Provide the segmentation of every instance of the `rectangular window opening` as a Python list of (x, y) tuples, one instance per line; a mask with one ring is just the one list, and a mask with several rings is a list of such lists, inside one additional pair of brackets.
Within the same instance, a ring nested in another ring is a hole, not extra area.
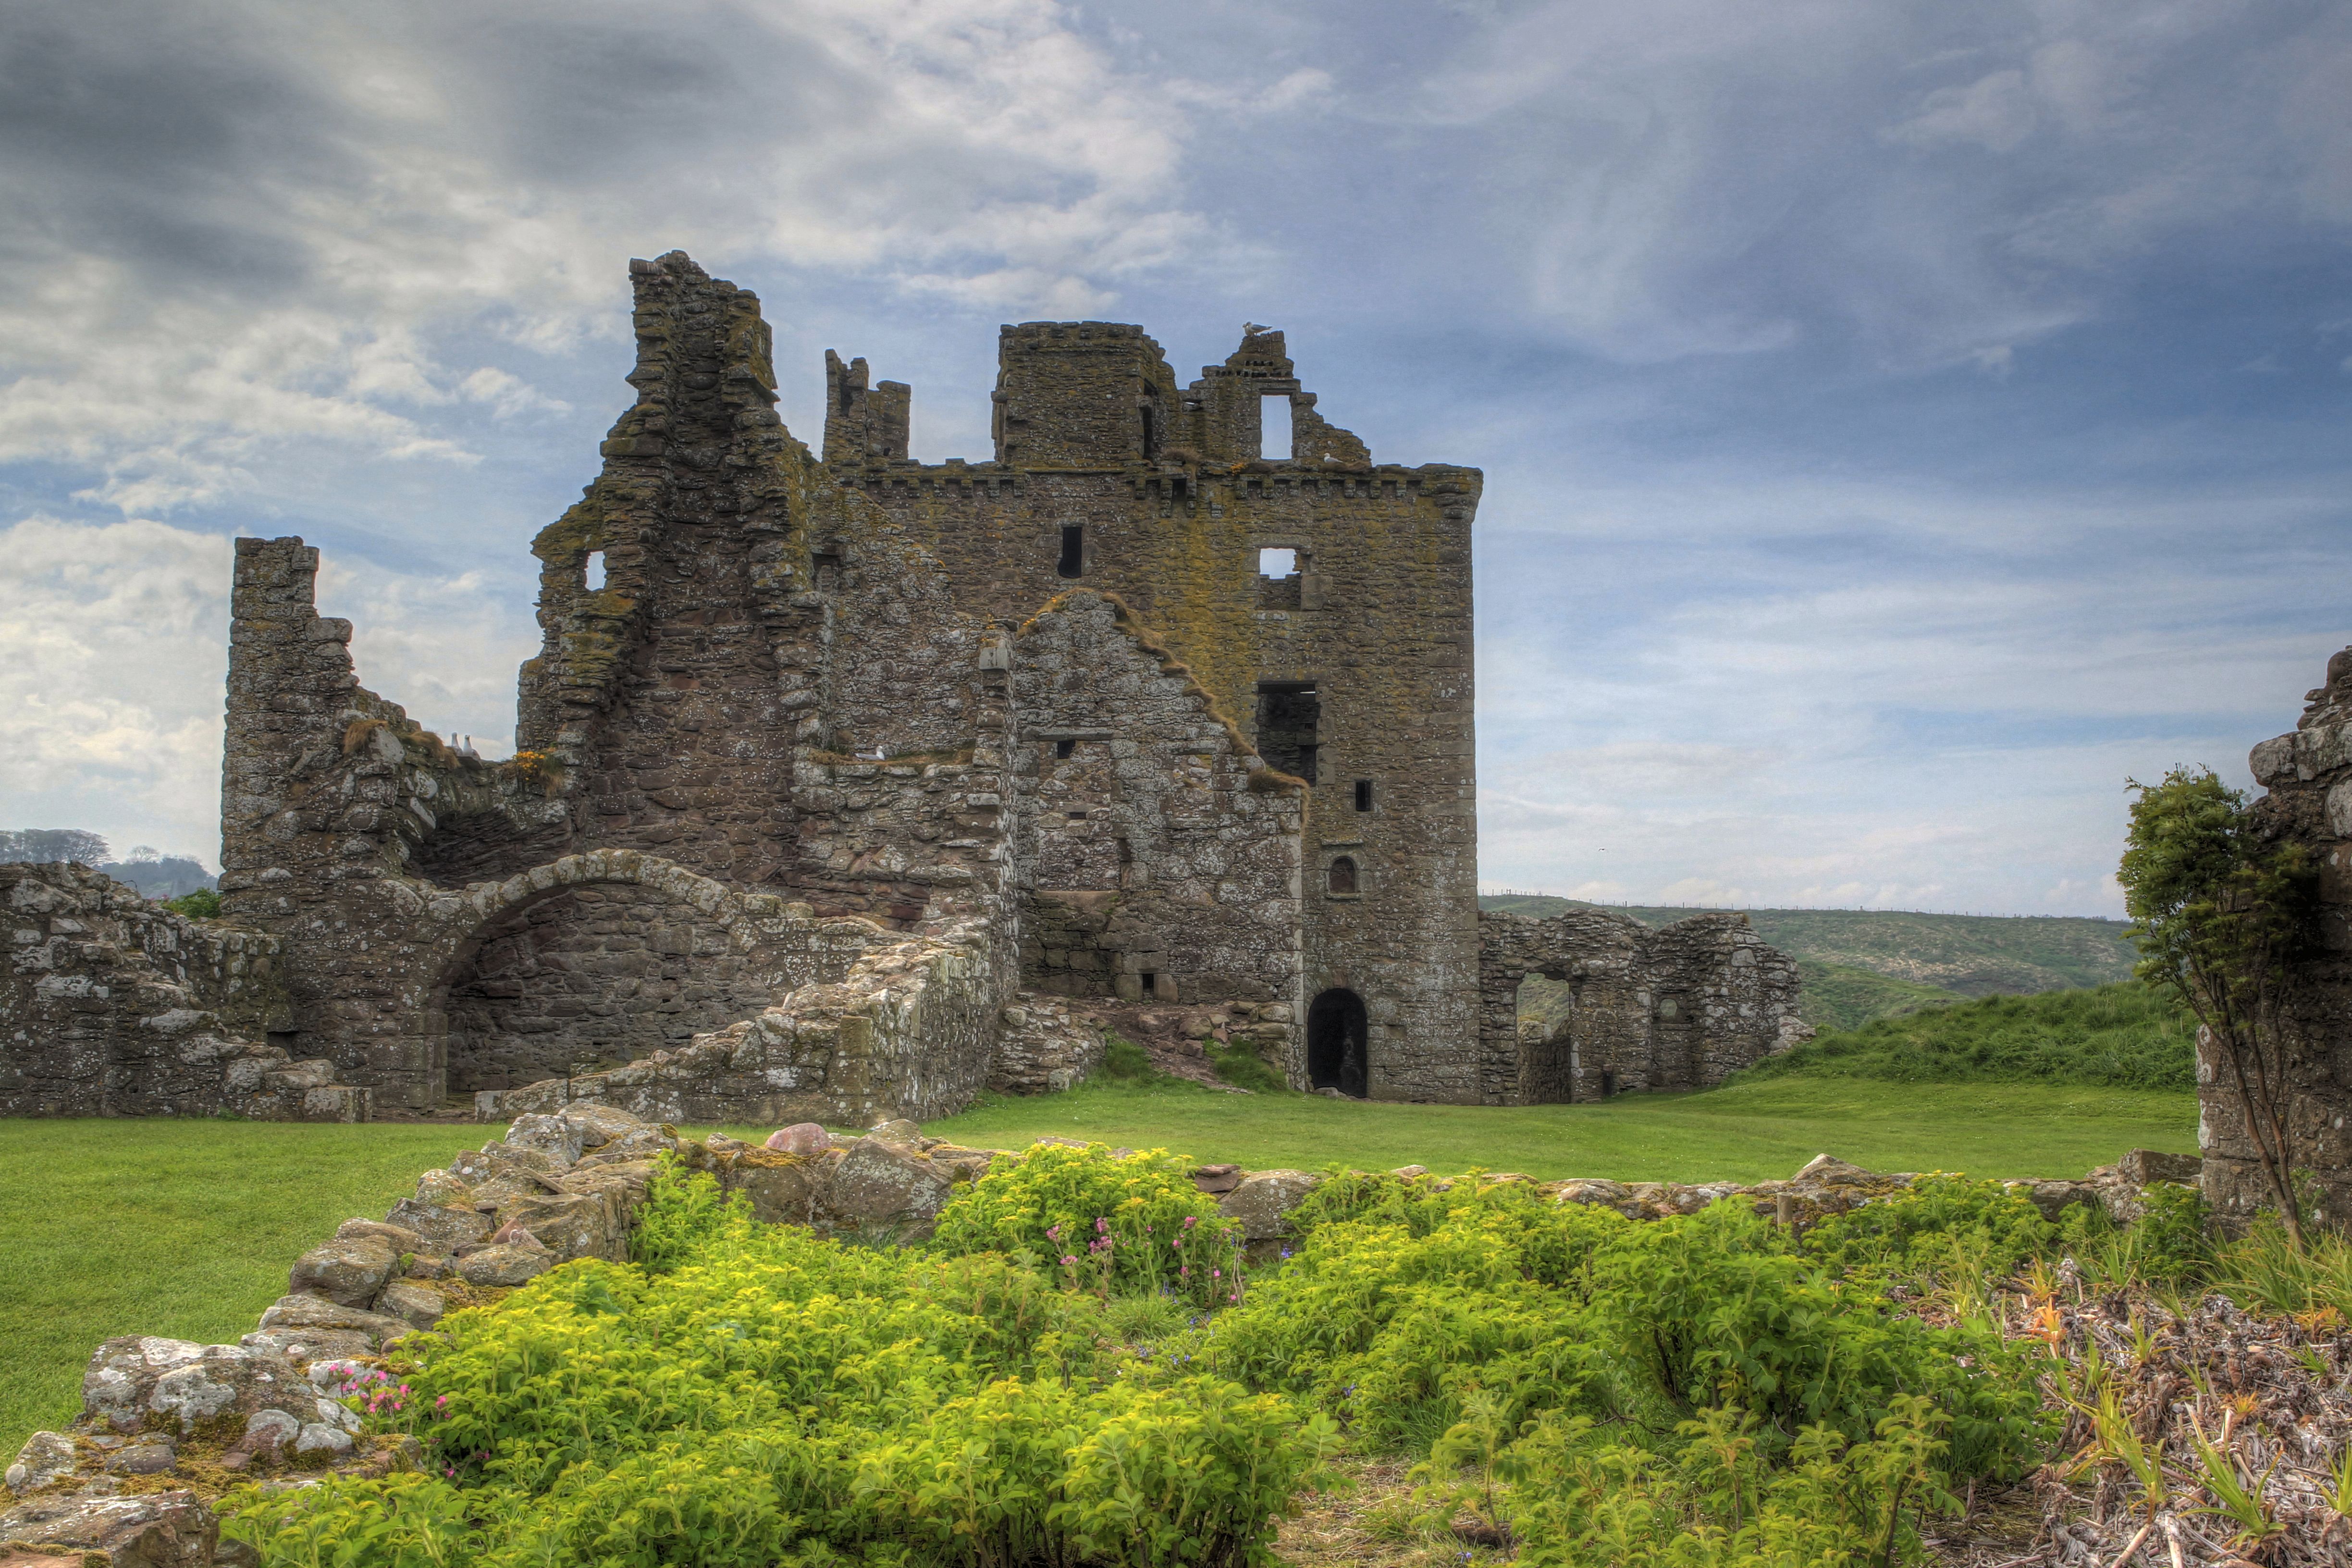
[(1055, 741), (1055, 754), (1057, 759), (1069, 759), (1074, 753), (1076, 742), (1073, 739), (1066, 739)]
[(1157, 991), (1157, 974), (1151, 972), (1143, 972), (1140, 976), (1140, 990), (1143, 995), (1148, 997), (1155, 995)]
[(594, 550), (588, 552), (584, 566), (584, 582), (588, 592), (602, 592), (606, 585), (606, 565), (604, 551)]
[(1084, 532), (1083, 524), (1071, 524), (1061, 527), (1061, 552), (1056, 567), (1057, 575), (1066, 579), (1078, 578), (1083, 573)]
[(1159, 455), (1159, 441), (1156, 411), (1148, 402), (1140, 408), (1142, 455), (1144, 461), (1155, 461)]
[(1258, 553), (1258, 572), (1261, 576), (1277, 579), (1295, 575), (1297, 571), (1296, 548), (1276, 547), (1261, 549)]
[(1373, 807), (1373, 785), (1371, 780), (1356, 780), (1354, 785), (1354, 809), (1360, 813), (1370, 813)]
[(1271, 461), (1286, 462), (1291, 459), (1293, 453), (1292, 406), (1289, 394), (1265, 395), (1260, 398), (1261, 417), (1260, 458)]
[(1266, 765), (1311, 784), (1315, 784), (1320, 708), (1314, 682), (1262, 682), (1258, 689), (1256, 747)]
[(811, 574), (814, 584), (818, 591), (830, 593), (837, 590), (841, 574), (842, 559), (837, 553), (817, 552), (811, 556)]

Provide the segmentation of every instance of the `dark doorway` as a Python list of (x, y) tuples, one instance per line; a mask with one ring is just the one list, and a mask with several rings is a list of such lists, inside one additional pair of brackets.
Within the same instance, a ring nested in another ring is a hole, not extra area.
[(1351, 990), (1334, 988), (1317, 996), (1309, 1007), (1307, 1023), (1307, 1067), (1312, 1088), (1335, 1089), (1350, 1098), (1365, 1098), (1368, 1087), (1367, 1052), (1368, 1017), (1364, 1002)]
[(1313, 682), (1261, 682), (1258, 688), (1257, 750), (1269, 767), (1298, 778), (1310, 784), (1317, 781), (1318, 731), (1321, 706)]

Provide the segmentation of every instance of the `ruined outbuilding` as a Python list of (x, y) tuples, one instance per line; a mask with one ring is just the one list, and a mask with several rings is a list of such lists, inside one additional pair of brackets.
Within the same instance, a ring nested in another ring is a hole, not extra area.
[[(1184, 384), (1135, 325), (1034, 322), (1003, 329), (991, 458), (923, 465), (907, 456), (912, 391), (828, 353), (823, 456), (785, 430), (758, 300), (677, 254), (634, 263), (636, 403), (614, 426), (583, 500), (535, 539), (544, 647), (520, 671), (516, 757), (499, 764), (453, 750), (355, 676), (349, 624), (316, 613), (317, 552), (296, 538), (236, 542), (223, 806), (225, 925), (271, 942), (286, 1019), (268, 1034), (388, 1104), (424, 1110), (471, 1093), (488, 1113), (585, 1097), (676, 1120), (851, 1121), (952, 1111), (984, 1086), (1066, 1083), (1100, 1048), (1067, 1021), (1085, 1002), (1235, 1007), (1250, 1041), (1296, 1086), (1392, 1100), (1505, 1104), (1716, 1078), (1778, 1044), (1794, 1016), (1794, 976), (1733, 917), (1644, 938), (1481, 918), (1476, 904), (1471, 535), (1482, 478), (1461, 466), (1385, 464), (1321, 415), (1276, 331), (1252, 328), (1229, 359)], [(1589, 1070), (1528, 1050), (1505, 991), (1528, 972), (1591, 978), (1583, 1038), (1620, 1054)], [(1265, 450), (1267, 408), (1287, 415), (1288, 450)]]

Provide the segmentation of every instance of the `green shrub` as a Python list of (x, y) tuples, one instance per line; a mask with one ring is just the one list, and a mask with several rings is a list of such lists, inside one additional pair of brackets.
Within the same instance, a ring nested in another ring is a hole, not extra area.
[(190, 919), (210, 919), (221, 914), (222, 901), (219, 893), (212, 889), (199, 889), (163, 901), (166, 909)]
[(1039, 1144), (1019, 1158), (1001, 1157), (983, 1178), (953, 1195), (940, 1215), (933, 1244), (949, 1253), (997, 1252), (1042, 1259), (1068, 1281), (1101, 1295), (1168, 1292), (1202, 1303), (1237, 1301), (1243, 1286), (1240, 1226), (1223, 1216), (1190, 1178), (1188, 1165), (1155, 1150), (1116, 1158), (1102, 1145)]
[(1985, 1287), (2013, 1273), (2030, 1258), (2049, 1249), (2061, 1232), (2022, 1194), (1993, 1181), (1976, 1181), (1958, 1175), (1931, 1173), (1899, 1194), (1822, 1220), (1804, 1235), (1804, 1250), (1822, 1267), (1878, 1282), (1905, 1279), (1925, 1288)]

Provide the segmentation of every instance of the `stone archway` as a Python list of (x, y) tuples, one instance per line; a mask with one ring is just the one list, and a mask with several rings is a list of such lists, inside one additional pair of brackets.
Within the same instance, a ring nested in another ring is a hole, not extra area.
[(448, 1093), (503, 1089), (635, 1060), (759, 1012), (782, 991), (812, 977), (790, 954), (766, 952), (748, 903), (782, 904), (771, 896), (748, 900), (719, 883), (665, 860), (621, 850), (572, 856), (467, 891), (463, 931), (449, 942), (432, 989), (425, 1019), (432, 1069)]

